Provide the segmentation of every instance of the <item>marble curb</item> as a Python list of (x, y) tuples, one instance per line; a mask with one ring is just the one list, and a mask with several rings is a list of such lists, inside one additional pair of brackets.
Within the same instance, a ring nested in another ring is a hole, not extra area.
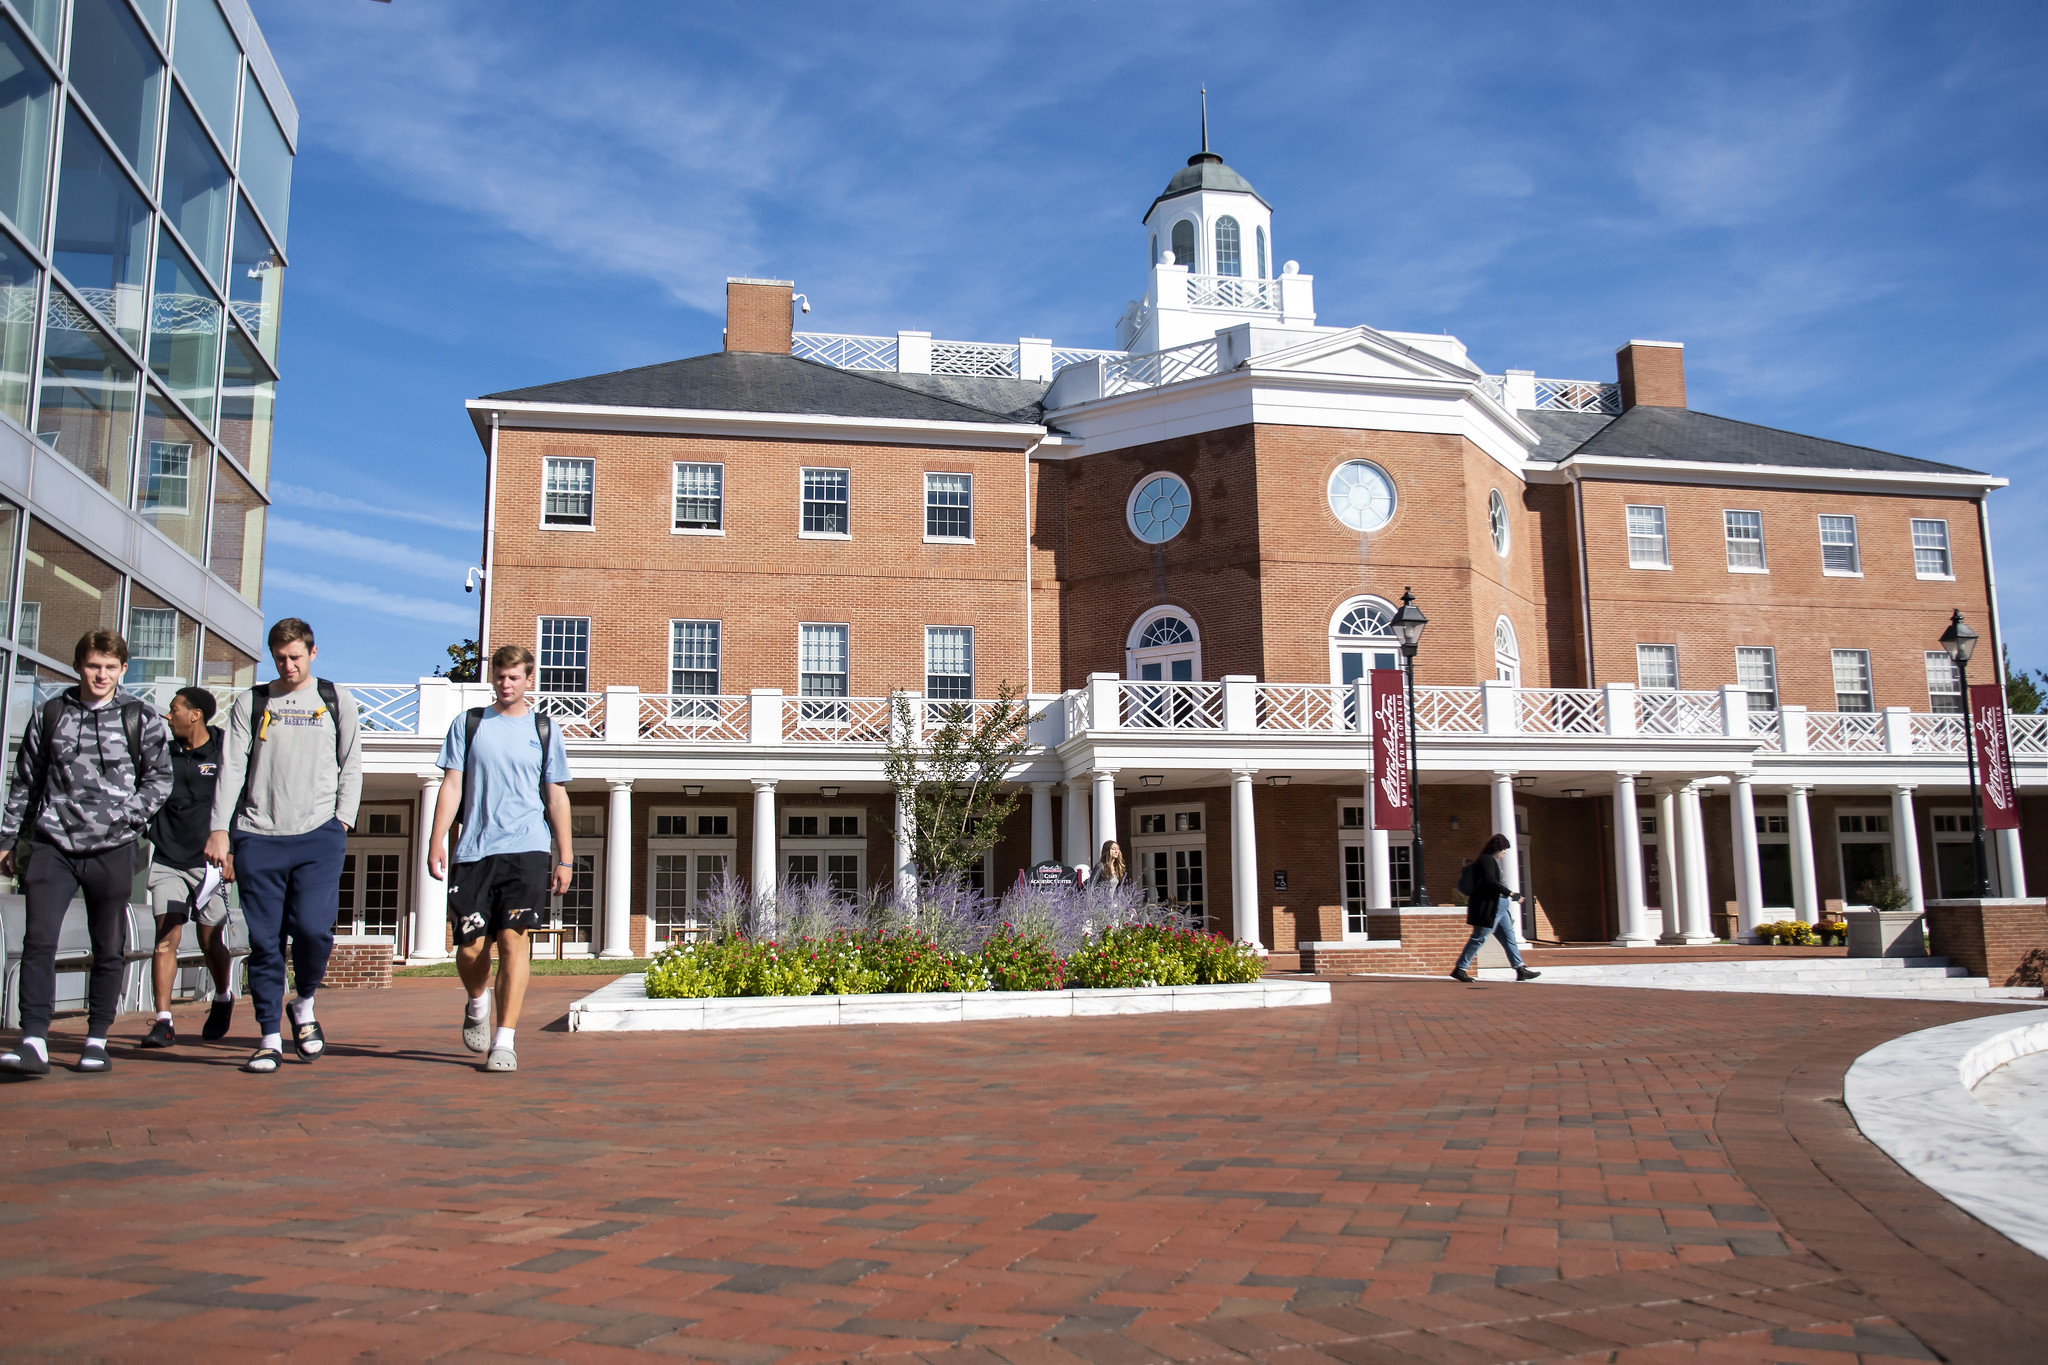
[(1916, 1178), (1974, 1216), (2036, 1254), (2048, 1258), (2048, 1149), (2034, 1143), (1974, 1099), (1970, 1089), (1999, 1065), (2048, 1048), (2048, 1022), (2016, 1023), (2015, 1014), (1998, 1014), (1903, 1035), (1859, 1057), (1844, 1077), (1844, 1100), (1862, 1132)]
[(689, 999), (648, 999), (643, 975), (633, 974), (616, 980), (571, 1004), (567, 1024), (571, 1031), (712, 1030), (876, 1024), (981, 1022), (1008, 1019), (1090, 1017), (1329, 1004), (1331, 997), (1327, 982), (1265, 981), (1227, 985), (1047, 991)]

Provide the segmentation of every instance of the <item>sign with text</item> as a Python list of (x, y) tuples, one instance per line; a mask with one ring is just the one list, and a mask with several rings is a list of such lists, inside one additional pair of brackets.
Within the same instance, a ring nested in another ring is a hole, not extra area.
[(1403, 673), (1398, 669), (1373, 669), (1371, 673), (1373, 787), (1372, 828), (1383, 830), (1406, 830), (1411, 828), (1412, 806), (1410, 787), (1409, 732)]
[(2011, 767), (2002, 687), (1996, 683), (1970, 686), (1970, 720), (1973, 725), (1979, 781), (1982, 795), (1983, 827), (1987, 830), (2018, 829), (2020, 824), (2016, 790)]
[[(1080, 879), (1075, 869), (1054, 861), (1046, 861), (1033, 865), (1028, 872), (1028, 884), (1035, 888), (1047, 888), (1078, 885)], [(1020, 879), (1027, 879), (1026, 874), (1020, 874)]]

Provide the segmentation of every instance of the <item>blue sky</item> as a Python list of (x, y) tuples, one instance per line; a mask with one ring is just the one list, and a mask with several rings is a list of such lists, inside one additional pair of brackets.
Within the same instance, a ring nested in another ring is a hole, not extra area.
[[(1685, 341), (1694, 408), (1999, 473), (2015, 482), (1991, 502), (2005, 626), (2015, 663), (2048, 668), (2048, 485), (2041, 400), (2048, 367), (2048, 10), (2035, 3), (1608, 5), (1131, 2), (676, 4), (611, 0), (253, 0), (300, 110), (265, 611), (317, 622), (326, 673), (358, 682), (418, 677), (475, 624), (462, 576), (478, 555), (484, 465), (462, 401), (487, 392), (707, 352), (719, 346), (726, 275), (790, 277), (814, 304), (806, 329), (1113, 345), (1113, 321), (1143, 286), (1142, 212), (1197, 144), (1195, 88), (1209, 85), (1214, 146), (1275, 205), (1275, 255), (1314, 275), (1322, 323), (1455, 332), (1483, 368), (1612, 380), (1614, 348), (1634, 336)], [(1934, 638), (1943, 623), (1913, 619), (1899, 627)]]

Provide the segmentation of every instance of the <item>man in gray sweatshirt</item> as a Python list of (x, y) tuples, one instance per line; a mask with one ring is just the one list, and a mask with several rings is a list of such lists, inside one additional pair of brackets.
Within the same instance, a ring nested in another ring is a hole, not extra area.
[(331, 954), (346, 837), (356, 818), (362, 782), (357, 707), (348, 690), (313, 675), (316, 646), (312, 626), (294, 617), (275, 623), (267, 639), (279, 678), (236, 700), (229, 714), (205, 858), (216, 866), (232, 865), (250, 938), (247, 985), (263, 1040), (243, 1069), (254, 1073), (274, 1073), (283, 1060), (281, 1030), (285, 978), (284, 941), (289, 937), (297, 997), (290, 1004), (294, 1049), (308, 1063), (324, 1053), (324, 1035), (314, 1013), (314, 1000)]

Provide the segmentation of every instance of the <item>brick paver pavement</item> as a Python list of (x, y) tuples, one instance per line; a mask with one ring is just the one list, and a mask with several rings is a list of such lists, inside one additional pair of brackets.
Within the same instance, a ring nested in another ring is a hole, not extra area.
[[(1839, 1076), (1859, 1052), (1899, 1033), (1992, 1011), (1983, 1005), (1340, 979), (1332, 1006), (1185, 1016), (670, 1035), (523, 1033), (519, 1074), (484, 1075), (460, 1047), (453, 982), (407, 979), (388, 991), (324, 995), (331, 1056), (266, 1078), (236, 1072), (251, 1040), (151, 1054), (117, 1045), (112, 1075), (58, 1074), (0, 1090), (0, 1352), (32, 1356), (152, 1358), (290, 1351), (315, 1358), (532, 1356), (593, 1361), (629, 1348), (748, 1365), (866, 1356), (977, 1365), (1112, 1365), (1254, 1358), (1279, 1364), (1544, 1360), (2036, 1360), (2048, 1316), (2048, 1266), (1928, 1193), (1857, 1136), (1839, 1100)], [(528, 1017), (548, 1021), (599, 979), (538, 978)]]

